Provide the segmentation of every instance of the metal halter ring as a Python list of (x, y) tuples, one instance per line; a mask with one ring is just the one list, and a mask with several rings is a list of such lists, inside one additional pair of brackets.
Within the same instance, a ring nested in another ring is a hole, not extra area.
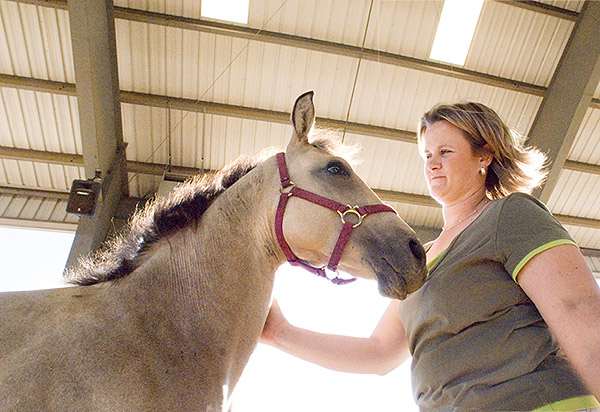
[(279, 189), (280, 194), (286, 194), (289, 196), (287, 197), (292, 196), (292, 190), (297, 186), (292, 182), (291, 181), (288, 185)]
[(343, 212), (337, 211), (341, 218), (341, 220), (343, 224), (348, 223), (353, 223), (351, 222), (347, 222), (346, 219), (346, 215), (350, 213), (356, 215), (358, 218), (358, 222), (354, 224), (353, 225), (353, 229), (357, 227), (361, 224), (363, 219), (365, 215), (361, 215), (358, 211), (358, 206), (353, 207), (349, 205), (347, 205), (347, 209)]

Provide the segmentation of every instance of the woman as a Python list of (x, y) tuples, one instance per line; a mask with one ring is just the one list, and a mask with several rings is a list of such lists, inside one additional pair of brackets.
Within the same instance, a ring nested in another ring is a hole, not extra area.
[(276, 302), (272, 306), (261, 340), (303, 359), (338, 371), (382, 374), (392, 371), (412, 354), (412, 381), (415, 400), (422, 411), (499, 410), (584, 410), (599, 407), (600, 389), (600, 291), (581, 253), (567, 232), (539, 201), (527, 194), (543, 181), (545, 156), (535, 149), (524, 147), (522, 138), (508, 128), (493, 110), (481, 104), (467, 103), (435, 106), (421, 118), (418, 137), (420, 151), (425, 159), (425, 175), (431, 195), (442, 207), (445, 224), (439, 237), (427, 245), (428, 279), (423, 287), (403, 301), (392, 301), (368, 339), (322, 334), (294, 327), (285, 320)]

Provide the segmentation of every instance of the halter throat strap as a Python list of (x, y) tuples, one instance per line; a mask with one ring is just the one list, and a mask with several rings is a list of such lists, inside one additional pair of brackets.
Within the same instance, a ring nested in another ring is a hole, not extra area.
[[(349, 240), (353, 229), (359, 226), (367, 215), (382, 212), (389, 212), (396, 213), (394, 209), (384, 204), (379, 204), (363, 206), (355, 206), (345, 205), (330, 199), (297, 187), (290, 179), (285, 160), (285, 153), (276, 153), (277, 162), (281, 184), (279, 201), (275, 218), (275, 231), (278, 242), (288, 262), (294, 266), (299, 266), (318, 276), (327, 278), (326, 268), (336, 273), (345, 247)], [(326, 267), (316, 267), (301, 259), (296, 256), (285, 239), (283, 232), (283, 218), (287, 202), (293, 196), (300, 198), (337, 212), (340, 216), (342, 223), (342, 228), (339, 236)], [(333, 284), (347, 284), (357, 279), (343, 279), (337, 276), (332, 279), (328, 278)], [(346, 220), (350, 215), (354, 215), (356, 222)]]

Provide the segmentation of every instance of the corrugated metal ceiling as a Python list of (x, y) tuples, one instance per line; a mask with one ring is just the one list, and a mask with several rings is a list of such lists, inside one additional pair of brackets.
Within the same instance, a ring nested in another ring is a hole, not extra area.
[[(441, 11), (442, 1), (374, 1), (369, 21), (370, 0), (280, 0), (250, 1), (249, 25), (243, 26), (201, 19), (199, 1), (115, 1), (115, 31), (123, 133), (130, 170), (128, 177), (130, 196), (151, 197), (161, 179), (160, 170), (168, 164), (167, 141), (171, 140), (172, 166), (216, 170), (240, 154), (256, 151), (268, 146), (285, 146), (291, 130), (281, 119), (301, 92), (314, 89), (317, 114), (325, 124), (343, 125), (346, 119), (355, 126), (345, 134), (345, 141), (362, 145), (362, 163), (356, 167), (359, 174), (374, 188), (390, 195), (388, 200), (412, 226), (436, 229), (442, 224), (440, 209), (430, 203), (413, 134), (420, 114), (438, 101), (477, 100), (493, 107), (513, 127), (527, 136), (583, 7), (584, 1), (505, 2), (486, 0), (465, 66), (456, 68), (427, 60)], [(76, 228), (77, 218), (64, 212), (64, 199), (49, 196), (48, 191), (66, 196), (73, 179), (85, 178), (69, 18), (66, 1), (0, 1), (0, 223)], [(596, 205), (600, 190), (600, 87), (596, 85), (593, 100), (584, 117), (556, 187), (547, 204), (563, 220), (589, 256), (600, 256), (600, 209)], [(132, 171), (132, 162), (154, 165), (154, 175)], [(213, 103), (227, 105), (217, 110), (208, 106)], [(355, 77), (357, 85), (349, 108)]]

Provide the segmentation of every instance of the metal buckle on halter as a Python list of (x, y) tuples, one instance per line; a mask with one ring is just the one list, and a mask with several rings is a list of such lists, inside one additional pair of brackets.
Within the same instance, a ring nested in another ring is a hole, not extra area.
[(291, 195), (292, 197), (292, 190), (297, 186), (292, 182), (290, 181), (288, 185), (279, 189), (280, 194), (287, 194), (289, 198)]
[(353, 214), (357, 216), (358, 218), (358, 222), (354, 224), (353, 225), (353, 229), (357, 227), (361, 224), (363, 220), (366, 215), (362, 215), (358, 210), (359, 206), (355, 206), (347, 205), (346, 204), (347, 208), (344, 212), (337, 211), (341, 218), (341, 220), (343, 224), (348, 223), (353, 223), (351, 222), (347, 222), (346, 219), (346, 215), (349, 214)]

